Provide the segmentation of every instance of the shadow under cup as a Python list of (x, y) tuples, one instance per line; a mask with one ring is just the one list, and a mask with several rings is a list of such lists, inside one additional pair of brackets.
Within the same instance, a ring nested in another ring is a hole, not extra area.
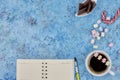
[(86, 66), (88, 70), (92, 75), (97, 76), (102, 76), (106, 74), (106, 72), (107, 74), (111, 67), (111, 61), (109, 57), (105, 52), (99, 51), (94, 51), (92, 52), (91, 52), (88, 56), (86, 60)]

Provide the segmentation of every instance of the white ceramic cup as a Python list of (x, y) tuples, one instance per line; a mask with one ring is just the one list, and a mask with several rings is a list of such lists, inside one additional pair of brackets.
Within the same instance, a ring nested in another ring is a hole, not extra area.
[[(114, 76), (115, 74), (115, 73), (111, 71), (111, 68), (112, 64), (111, 60), (109, 56), (106, 52), (100, 50), (96, 50), (92, 52), (87, 56), (86, 61), (85, 65), (86, 63), (86, 67), (88, 71), (88, 72), (95, 76), (103, 76), (107, 74), (108, 73), (109, 73)], [(106, 69), (105, 71), (98, 73), (97, 73), (93, 70), (90, 69), (90, 60), (95, 52), (101, 53), (102, 54), (109, 60), (110, 64)]]

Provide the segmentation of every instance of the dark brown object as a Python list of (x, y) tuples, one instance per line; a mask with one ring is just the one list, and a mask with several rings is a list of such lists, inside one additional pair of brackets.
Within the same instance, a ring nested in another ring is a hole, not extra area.
[(87, 14), (91, 12), (93, 10), (96, 5), (96, 3), (95, 2), (90, 0), (86, 0), (84, 3), (80, 3), (79, 6), (78, 12), (77, 15)]
[(87, 11), (87, 13), (89, 13), (92, 7), (91, 2), (88, 4)]
[[(103, 64), (102, 61), (97, 59), (97, 58), (93, 56), (90, 61), (90, 67), (96, 72), (101, 72), (106, 70), (107, 68), (107, 67), (104, 62)], [(106, 56), (100, 53), (98, 54), (102, 56), (102, 58), (103, 58), (107, 59), (108, 62), (108, 60)]]
[(92, 2), (92, 6), (90, 10), (90, 12), (95, 8), (96, 4), (95, 2)]
[(82, 8), (79, 12), (78, 15), (80, 15), (86, 12), (87, 8), (88, 7), (86, 7)]

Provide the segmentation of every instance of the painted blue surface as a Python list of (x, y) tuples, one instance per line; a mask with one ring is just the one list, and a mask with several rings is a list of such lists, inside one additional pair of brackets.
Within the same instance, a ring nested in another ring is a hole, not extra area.
[[(99, 0), (95, 9), (91, 14), (85, 17), (79, 18), (74, 16), (77, 10), (78, 6), (79, 3), (83, 1), (84, 0), (0, 0), (0, 80), (16, 80), (16, 59), (47, 59), (47, 58), (52, 59), (70, 59), (76, 56), (79, 61), (79, 66), (81, 78), (81, 80), (120, 80), (120, 73), (116, 71), (116, 75), (114, 77), (108, 74), (102, 77), (95, 77), (88, 73), (85, 67), (85, 59), (89, 52), (93, 51), (92, 45), (90, 43), (91, 37), (90, 32), (93, 28), (92, 26), (97, 20), (101, 18), (101, 14), (104, 9), (108, 12), (108, 16), (113, 17), (116, 12), (120, 6), (120, 0)], [(106, 51), (110, 56), (112, 60), (113, 64), (113, 66), (117, 66), (119, 69), (120, 63), (120, 16), (117, 21), (113, 24), (111, 25), (107, 25), (102, 23), (101, 26), (109, 28), (109, 31), (104, 38), (97, 42), (97, 45), (99, 45), (98, 49)], [(111, 40), (114, 44), (114, 45), (111, 49), (107, 46), (110, 41), (111, 43)]]

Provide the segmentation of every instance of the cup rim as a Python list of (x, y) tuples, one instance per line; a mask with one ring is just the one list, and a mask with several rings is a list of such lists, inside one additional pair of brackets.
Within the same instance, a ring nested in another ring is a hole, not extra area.
[[(112, 64), (110, 56), (105, 52), (101, 50), (95, 50), (91, 52), (90, 52), (87, 57), (86, 60), (85, 65), (89, 73), (90, 73), (95, 76), (104, 76), (105, 75), (110, 71)], [(107, 70), (103, 73), (99, 74), (96, 74), (91, 71), (88, 66), (88, 61), (90, 56), (94, 53), (96, 52), (100, 52), (106, 56), (109, 60), (110, 61), (110, 65)]]

